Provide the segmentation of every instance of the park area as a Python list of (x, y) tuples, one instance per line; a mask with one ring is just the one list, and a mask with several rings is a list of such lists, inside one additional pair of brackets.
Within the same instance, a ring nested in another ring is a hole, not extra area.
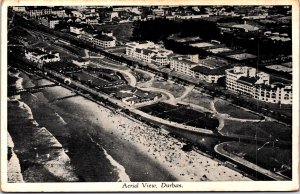
[(160, 102), (158, 103), (138, 108), (142, 111), (154, 116), (167, 120), (190, 126), (212, 130), (214, 130), (218, 127), (219, 123), (217, 119), (213, 118), (211, 118), (209, 113), (204, 113), (193, 110), (188, 107), (189, 106), (180, 105), (176, 106)]
[(257, 146), (255, 145), (243, 143), (235, 142), (229, 142), (224, 146), (224, 150), (228, 151), (229, 153), (234, 154), (245, 159), (246, 160), (271, 171), (274, 172), (284, 175), (290, 178), (292, 178), (292, 169), (291, 171), (292, 163), (292, 152), (290, 148), (279, 148), (271, 144), (265, 145), (267, 146), (261, 147), (264, 145), (258, 145), (261, 149), (258, 150)]
[(102, 69), (99, 69), (95, 70), (86, 70), (79, 72), (74, 73), (72, 76), (73, 79), (80, 81), (83, 83), (90, 85), (96, 88), (98, 87), (100, 88), (109, 86), (113, 86), (126, 84), (126, 81), (123, 80), (122, 75), (115, 73), (111, 72), (110, 70)]
[(62, 46), (62, 44), (51, 44), (51, 45), (46, 42), (40, 42), (34, 45), (35, 48), (43, 48), (45, 49), (53, 52), (54, 51), (59, 52), (61, 60), (68, 61), (72, 61), (70, 60), (76, 59), (79, 57), (80, 57), (84, 56), (84, 52), (85, 51), (73, 48), (72, 47), (72, 51), (71, 48), (70, 50), (71, 46), (66, 46), (68, 45)]
[(143, 83), (148, 81), (151, 80), (151, 76), (147, 74), (142, 72), (142, 71), (135, 70), (130, 72), (132, 73), (132, 74), (136, 79), (138, 83)]
[(226, 101), (219, 99), (219, 100), (215, 102), (215, 107), (218, 112), (222, 114), (227, 114), (234, 118), (245, 119), (255, 119), (260, 120), (261, 118), (262, 117), (249, 111), (247, 111), (241, 108), (237, 107), (230, 103)]
[(184, 86), (174, 83), (172, 83), (169, 81), (155, 79), (152, 84), (152, 88), (153, 87), (166, 90), (168, 91), (176, 98), (180, 97), (184, 92), (185, 90)]
[(211, 106), (210, 103), (213, 99), (213, 98), (205, 94), (204, 94), (197, 90), (194, 89), (181, 101), (186, 102), (192, 104), (194, 104), (205, 108), (211, 110)]
[(258, 122), (244, 122), (228, 120), (225, 120), (225, 124), (221, 132), (228, 135), (232, 134), (250, 136), (254, 138), (255, 136), (258, 138), (273, 138), (285, 141), (291, 142), (292, 132), (292, 131), (291, 127), (272, 121)]
[(133, 28), (133, 23), (118, 23), (120, 24), (115, 24), (97, 25), (98, 26), (94, 25), (93, 27), (100, 31), (104, 30), (105, 31), (112, 31), (114, 36), (118, 39), (117, 40), (125, 41), (129, 41), (132, 36)]
[(49, 63), (44, 64), (44, 68), (45, 67), (52, 70), (62, 73), (70, 74), (81, 71), (81, 68), (74, 64), (70, 62), (59, 62), (61, 61), (57, 62)]

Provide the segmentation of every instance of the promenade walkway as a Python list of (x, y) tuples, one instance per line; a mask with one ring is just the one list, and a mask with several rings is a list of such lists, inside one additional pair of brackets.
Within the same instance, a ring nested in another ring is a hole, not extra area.
[[(137, 83), (137, 81), (135, 77), (128, 71), (130, 70), (124, 70), (117, 68), (109, 66), (104, 65), (100, 63), (92, 62), (89, 63), (96, 65), (98, 67), (109, 69), (119, 72), (126, 75), (128, 78), (129, 85), (135, 87)], [(115, 65), (114, 63), (113, 65)]]
[(273, 179), (277, 181), (286, 181), (287, 179), (277, 174), (263, 168), (244, 159), (236, 155), (226, 151), (225, 149), (224, 151), (224, 146), (228, 145), (231, 142), (225, 142), (215, 146), (214, 149), (217, 153), (226, 157), (234, 161), (247, 167)]

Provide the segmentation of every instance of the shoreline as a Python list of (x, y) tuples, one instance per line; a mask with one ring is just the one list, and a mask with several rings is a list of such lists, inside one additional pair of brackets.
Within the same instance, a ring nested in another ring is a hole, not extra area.
[[(60, 143), (45, 127), (41, 127), (34, 118), (31, 109), (27, 104), (23, 102), (19, 95), (8, 98), (8, 109), (14, 111), (8, 111), (8, 132), (11, 136), (12, 143), (14, 146), (15, 151), (11, 154), (15, 162), (18, 161), (18, 168), (13, 168), (8, 165), (8, 171), (16, 169), (18, 170), (22, 177), (21, 182), (40, 182), (52, 180), (65, 181), (73, 182), (78, 180), (76, 176), (73, 172), (72, 166), (70, 166), (70, 160), (64, 151)], [(18, 78), (16, 82), (16, 88), (22, 88), (23, 84), (23, 78), (21, 77), (19, 72), (14, 74), (10, 74), (10, 76)]]
[[(88, 118), (81, 118), (92, 125), (101, 126), (106, 133), (118, 138), (120, 142), (122, 141), (138, 150), (139, 153), (143, 153), (152, 160), (164, 169), (178, 181), (205, 181), (212, 180), (216, 181), (221, 180), (250, 180), (250, 179), (235, 171), (226, 167), (219, 165), (217, 161), (200, 154), (193, 151), (187, 153), (182, 150), (183, 143), (176, 139), (163, 134), (158, 130), (144, 124), (138, 123), (135, 121), (113, 112), (107, 108), (86, 99), (80, 96), (76, 96), (53, 103), (61, 110), (56, 110), (66, 123), (70, 122), (65, 116), (71, 112), (76, 114), (76, 109), (87, 114)], [(62, 95), (63, 91), (68, 91), (66, 95), (71, 92), (64, 88), (57, 86), (57, 87), (44, 89), (42, 93), (48, 95), (48, 100)], [(117, 161), (123, 165), (128, 173), (129, 173), (135, 169), (128, 169), (128, 164), (124, 163), (125, 162), (118, 150), (102, 147)], [(96, 134), (100, 131), (94, 130), (91, 134)], [(69, 115), (69, 119), (73, 117)], [(98, 118), (100, 114), (102, 118)], [(149, 173), (147, 170), (145, 174)]]
[[(207, 173), (209, 173), (209, 169), (205, 170), (198, 174), (193, 174), (191, 173), (196, 166), (190, 165), (191, 168), (182, 170), (181, 169), (189, 165), (190, 160), (186, 159), (187, 164), (177, 167), (175, 166), (181, 164), (178, 162), (172, 165), (173, 161), (167, 162), (165, 158), (174, 157), (167, 153), (174, 149), (164, 150), (160, 150), (165, 153), (160, 155), (155, 153), (159, 150), (164, 146), (169, 145), (171, 149), (171, 147), (176, 144), (178, 152), (178, 159), (183, 156), (189, 158), (188, 154), (181, 150), (182, 143), (177, 140), (173, 138), (158, 135), (160, 131), (141, 123), (137, 123), (133, 120), (125, 117), (117, 113), (113, 113), (112, 111), (105, 107), (97, 105), (99, 109), (101, 107), (100, 115), (106, 118), (104, 121), (109, 128), (113, 128), (117, 127), (117, 130), (113, 131), (113, 133), (118, 135), (129, 142), (133, 141), (133, 143), (141, 152), (146, 153), (151, 156), (152, 160), (158, 160), (161, 165), (166, 169), (175, 177), (180, 181), (193, 181), (200, 180), (205, 174), (205, 177), (210, 177)], [(220, 168), (224, 171), (228, 170), (228, 174), (235, 174), (230, 177), (228, 175), (227, 178), (221, 176), (221, 177), (215, 175), (210, 178), (213, 180), (240, 180), (241, 177), (247, 180), (250, 180), (242, 176), (244, 175), (238, 176), (239, 173), (225, 167), (218, 166), (218, 162), (206, 157), (195, 153), (191, 153), (195, 157), (195, 161), (200, 160), (206, 160), (206, 164), (201, 167), (209, 167), (211, 162), (211, 166), (210, 170), (214, 171), (216, 167)], [(67, 99), (64, 101), (74, 101), (76, 107), (84, 106), (89, 111), (93, 112), (95, 108), (95, 103), (88, 100), (80, 96), (72, 98)], [(151, 135), (155, 135), (157, 138), (161, 138), (161, 143), (163, 146), (159, 146), (157, 142), (158, 139), (147, 139), (141, 132), (148, 134), (151, 138)], [(99, 118), (91, 117), (90, 120), (97, 124)], [(81, 102), (82, 100), (87, 101), (86, 103)], [(151, 149), (148, 152), (149, 145)], [(189, 176), (185, 176), (184, 174), (189, 174)], [(150, 142), (147, 146), (146, 142)], [(197, 154), (199, 158), (196, 157)], [(199, 174), (201, 175), (199, 179)]]

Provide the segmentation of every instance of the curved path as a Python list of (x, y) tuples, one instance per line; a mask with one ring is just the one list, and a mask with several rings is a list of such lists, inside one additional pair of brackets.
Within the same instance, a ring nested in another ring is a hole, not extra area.
[(130, 70), (123, 70), (113, 67), (104, 65), (100, 63), (92, 62), (90, 62), (90, 63), (102, 68), (110, 69), (121, 73), (126, 75), (129, 78), (128, 83), (131, 86), (135, 87), (137, 83), (136, 78), (128, 71)]
[(174, 95), (169, 92), (169, 91), (162, 89), (151, 87), (146, 88), (142, 88), (138, 87), (140, 89), (146, 91), (152, 91), (162, 93), (168, 96), (168, 100), (165, 101), (171, 104), (174, 104), (175, 106), (176, 102)]
[(176, 98), (176, 102), (182, 101), (193, 89), (195, 86), (193, 85), (188, 85), (190, 86), (185, 86), (185, 91), (184, 92), (180, 97)]
[(146, 74), (151, 77), (151, 79), (143, 83), (138, 83), (138, 87), (151, 87), (152, 84), (154, 80), (154, 74), (140, 69), (136, 68), (135, 71), (138, 71), (143, 73)]

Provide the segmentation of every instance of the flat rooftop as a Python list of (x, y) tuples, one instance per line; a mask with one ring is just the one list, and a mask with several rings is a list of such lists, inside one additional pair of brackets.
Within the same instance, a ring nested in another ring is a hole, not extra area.
[(226, 52), (232, 51), (233, 50), (226, 47), (220, 47), (222, 48), (217, 48), (206, 50), (209, 52), (216, 54)]
[(286, 72), (291, 73), (292, 72), (292, 68), (291, 67), (287, 67), (282, 65), (268, 65), (270, 66), (266, 66), (266, 68), (278, 71)]
[(248, 53), (239, 53), (241, 54), (236, 54), (227, 56), (227, 57), (241, 61), (244, 60), (248, 59), (252, 59), (256, 58), (256, 56)]
[(211, 69), (213, 69), (223, 67), (227, 67), (229, 64), (226, 60), (218, 58), (212, 57), (208, 57), (205, 59), (203, 59), (199, 61), (200, 64)]
[(174, 40), (176, 40), (178, 42), (184, 43), (185, 42), (189, 42), (198, 41), (202, 39), (199, 37), (186, 37), (184, 38), (174, 38)]
[(207, 42), (199, 42), (201, 43), (196, 43), (190, 44), (191, 46), (199, 48), (202, 48), (214, 46), (214, 44)]

